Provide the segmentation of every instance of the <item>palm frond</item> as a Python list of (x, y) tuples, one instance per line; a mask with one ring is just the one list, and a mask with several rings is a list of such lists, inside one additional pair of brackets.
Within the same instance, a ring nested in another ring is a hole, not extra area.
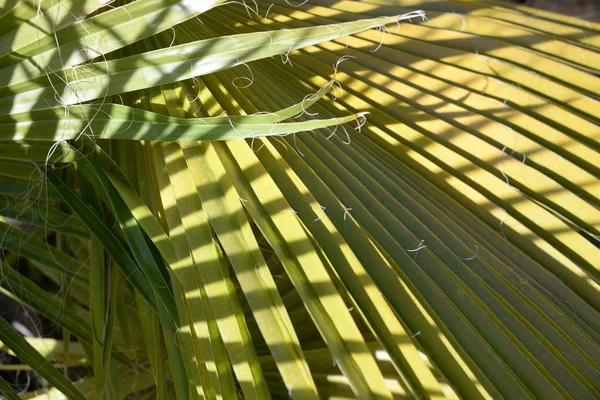
[[(54, 2), (0, 1), (0, 264), (2, 292), (66, 330), (65, 338), (23, 338), (10, 323), (0, 317), (0, 351), (10, 351), (51, 383), (49, 398), (125, 398), (130, 395), (182, 399), (279, 398), (442, 399), (599, 398), (600, 394), (600, 167), (600, 25), (573, 18), (493, 1), (368, 0), (364, 1), (311, 0), (296, 6), (285, 0), (243, 2), (168, 0)], [(75, 359), (80, 381), (58, 371)], [(10, 384), (0, 379), (0, 390), (8, 399), (17, 396)]]

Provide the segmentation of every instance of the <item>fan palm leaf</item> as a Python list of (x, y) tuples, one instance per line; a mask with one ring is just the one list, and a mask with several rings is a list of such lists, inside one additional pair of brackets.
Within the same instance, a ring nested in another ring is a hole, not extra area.
[[(24, 337), (0, 317), (0, 349), (12, 352), (52, 385), (43, 394), (52, 398), (125, 398), (129, 395), (181, 399), (349, 398), (588, 399), (600, 398), (600, 170), (597, 164), (600, 148), (600, 24), (493, 1), (366, 0), (362, 1), (312, 0), (296, 5), (284, 0), (242, 2), (163, 0), (54, 2), (0, 1), (0, 215), (2, 292), (62, 327), (61, 337)], [(75, 381), (56, 367), (75, 365), (84, 378)], [(9, 384), (0, 379), (0, 392), (8, 398), (19, 397)]]

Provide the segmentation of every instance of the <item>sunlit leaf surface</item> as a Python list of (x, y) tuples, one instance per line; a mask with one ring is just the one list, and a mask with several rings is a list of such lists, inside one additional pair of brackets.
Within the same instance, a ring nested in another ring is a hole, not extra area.
[[(53, 332), (25, 333), (16, 320), (0, 316), (0, 350), (9, 362), (0, 364), (0, 392), (8, 398), (293, 399), (524, 399), (600, 399), (600, 24), (495, 1), (365, 0), (252, 1), (188, 0), (82, 1), (0, 0), (0, 291), (7, 304), (17, 304), (59, 327)], [(14, 378), (14, 371), (25, 371), (33, 380), (28, 393)]]

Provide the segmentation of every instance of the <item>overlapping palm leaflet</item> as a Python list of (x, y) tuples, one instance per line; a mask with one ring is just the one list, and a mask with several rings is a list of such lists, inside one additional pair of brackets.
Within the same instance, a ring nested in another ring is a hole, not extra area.
[(22, 393), (0, 378), (0, 391), (8, 398), (156, 398), (201, 399), (333, 398), (600, 399), (600, 250), (600, 78), (600, 24), (491, 1), (370, 0), (364, 1), (310, 0), (302, 4), (279, 0), (224, 3), (220, 0), (2, 0), (0, 4), (0, 214), (2, 291), (63, 329), (56, 337), (24, 337), (0, 317), (1, 350), (12, 353), (51, 386), (41, 393)]

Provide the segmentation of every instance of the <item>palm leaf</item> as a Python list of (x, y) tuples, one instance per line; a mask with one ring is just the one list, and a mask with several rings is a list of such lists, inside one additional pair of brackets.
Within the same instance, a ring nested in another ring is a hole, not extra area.
[[(1, 350), (14, 353), (55, 387), (46, 393), (53, 398), (123, 398), (131, 394), (156, 398), (331, 398), (600, 398), (600, 169), (595, 161), (600, 150), (600, 26), (595, 23), (495, 1), (312, 0), (295, 6), (285, 0), (243, 2), (165, 0), (55, 2), (0, 1), (0, 201), (1, 291), (66, 329), (78, 342), (22, 337), (2, 318)], [(74, 358), (91, 368), (81, 370), (85, 378), (73, 383), (54, 367)], [(16, 395), (9, 384), (0, 379), (0, 391), (11, 399)], [(55, 284), (70, 286), (57, 295)]]

